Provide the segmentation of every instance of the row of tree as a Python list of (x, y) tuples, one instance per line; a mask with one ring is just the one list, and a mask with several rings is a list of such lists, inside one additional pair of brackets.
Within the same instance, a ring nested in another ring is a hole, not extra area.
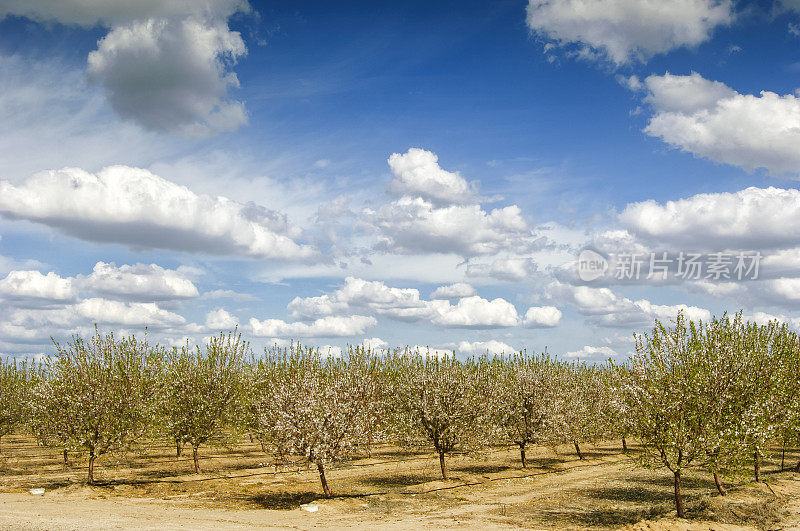
[[(720, 474), (736, 472), (748, 462), (752, 463), (755, 481), (761, 478), (761, 461), (769, 445), (779, 443), (785, 454), (786, 444), (797, 444), (800, 425), (800, 337), (785, 326), (775, 322), (760, 324), (743, 321), (741, 313), (732, 318), (728, 316), (705, 323), (690, 322), (680, 313), (671, 327), (657, 322), (652, 333), (636, 337), (636, 352), (627, 364), (615, 367), (616, 389), (623, 428), (642, 441), (645, 451), (641, 458), (643, 465), (668, 468), (674, 475), (675, 502), (678, 515), (683, 517), (685, 511), (681, 491), (681, 473), (689, 467), (700, 467), (712, 474), (720, 494), (725, 494)], [(795, 471), (800, 472), (800, 462)]]
[(340, 357), (323, 356), (317, 351), (297, 344), (285, 349), (272, 349), (256, 359), (238, 333), (219, 334), (202, 347), (165, 348), (129, 337), (96, 334), (87, 340), (76, 338), (65, 346), (56, 344), (57, 355), (40, 365), (0, 363), (0, 437), (16, 429), (28, 428), (42, 444), (63, 449), (65, 462), (71, 452), (85, 453), (89, 460), (88, 481), (93, 482), (96, 457), (164, 436), (174, 442), (178, 456), (186, 445), (191, 446), (195, 471), (200, 472), (198, 453), (202, 446), (222, 444), (246, 433), (270, 453), (303, 456), (317, 467), (325, 496), (332, 495), (324, 472), (331, 463), (370, 453), (376, 443), (388, 441), (407, 445), (425, 441), (438, 453), (442, 476), (447, 479), (446, 455), (456, 451), (482, 451), (495, 444), (517, 444), (523, 467), (527, 466), (526, 449), (533, 445), (572, 444), (580, 460), (584, 443), (612, 437), (638, 439), (644, 451), (636, 455), (643, 466), (666, 467), (674, 473), (676, 510), (684, 516), (680, 474), (689, 467), (701, 467), (713, 475), (720, 493), (724, 493), (721, 477), (752, 463), (758, 480), (761, 460), (770, 444), (797, 443), (799, 427), (800, 339), (783, 325), (746, 323), (739, 315), (701, 323), (688, 322), (680, 313), (671, 327), (657, 322), (653, 332), (636, 338), (636, 352), (625, 364), (590, 364), (558, 360), (547, 355), (518, 355), (460, 360), (404, 350), (376, 353), (356, 347)]

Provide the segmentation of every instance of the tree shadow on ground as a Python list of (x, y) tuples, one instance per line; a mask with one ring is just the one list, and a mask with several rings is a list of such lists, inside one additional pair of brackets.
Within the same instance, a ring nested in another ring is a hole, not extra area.
[[(265, 509), (280, 510), (293, 510), (299, 508), (301, 505), (317, 501), (324, 504), (325, 500), (320, 492), (308, 491), (291, 493), (287, 492), (268, 492), (246, 497), (245, 499)], [(363, 498), (365, 495), (357, 494), (334, 494), (331, 499), (358, 498)]]
[(593, 498), (620, 502), (649, 503), (666, 503), (673, 499), (673, 494), (667, 491), (658, 489), (644, 488), (640, 485), (633, 485), (631, 486), (612, 486), (590, 489), (587, 491), (587, 495)]
[(425, 483), (435, 480), (436, 478), (428, 474), (414, 473), (407, 473), (405, 474), (394, 474), (382, 476), (374, 476), (362, 479), (363, 482), (373, 486), (389, 489), (393, 488), (404, 487)]
[(617, 527), (635, 523), (645, 519), (657, 518), (666, 514), (672, 510), (672, 506), (664, 504), (645, 507), (621, 507), (613, 506), (601, 507), (584, 511), (551, 511), (547, 513), (543, 520), (551, 525), (562, 527), (567, 524), (590, 527)]
[(521, 469), (521, 462), (518, 469), (523, 470), (535, 469), (539, 468), (547, 470), (554, 470), (559, 469), (559, 465), (563, 465), (565, 462), (564, 460), (557, 458), (541, 458), (528, 458), (527, 461), (528, 469)]
[(512, 467), (503, 465), (493, 465), (486, 464), (480, 465), (457, 466), (451, 468), (456, 471), (479, 475), (496, 473), (508, 470), (512, 470)]
[[(672, 474), (668, 472), (667, 473), (636, 478), (632, 483), (633, 485), (637, 484), (646, 484), (659, 486), (671, 492), (674, 487), (674, 479)], [(693, 476), (683, 476), (681, 482), (682, 489), (716, 489), (712, 476), (707, 477)]]

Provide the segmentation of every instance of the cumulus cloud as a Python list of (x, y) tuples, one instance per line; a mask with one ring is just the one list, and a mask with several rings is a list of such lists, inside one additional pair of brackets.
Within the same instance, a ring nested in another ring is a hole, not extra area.
[(541, 307), (530, 307), (526, 313), (523, 322), (524, 326), (531, 328), (544, 328), (557, 326), (560, 322), (563, 313), (557, 308), (553, 306), (543, 306)]
[(611, 348), (606, 346), (596, 347), (587, 345), (578, 350), (565, 353), (564, 356), (568, 358), (587, 359), (602, 359), (615, 356), (618, 354)]
[(436, 155), (429, 151), (414, 148), (403, 154), (394, 153), (388, 160), (395, 178), (389, 185), (389, 191), (402, 197), (376, 208), (366, 208), (361, 211), (359, 221), (364, 229), (372, 230), (376, 239), (372, 249), (394, 254), (454, 254), (467, 257), (495, 254), (502, 251), (522, 253), (528, 251), (539, 242), (516, 204), (487, 211), (481, 206), (468, 183), (458, 174), (440, 169)]
[(211, 300), (220, 299), (229, 299), (241, 302), (257, 301), (259, 298), (251, 294), (238, 292), (231, 290), (217, 289), (205, 292), (199, 297), (202, 299), (207, 299)]
[(361, 344), (363, 348), (373, 351), (373, 352), (386, 350), (389, 346), (388, 342), (387, 342), (382, 339), (377, 337), (371, 338), (365, 338)]
[(243, 103), (227, 99), (228, 88), (239, 86), (238, 77), (227, 68), (247, 52), (239, 32), (230, 31), (225, 20), (179, 19), (156, 19), (150, 18), (114, 28), (98, 42), (98, 49), (89, 54), (87, 71), (89, 79), (102, 85), (110, 104), (121, 117), (133, 120), (149, 129), (184, 132), (197, 135), (233, 130), (246, 123), (247, 118)]
[(438, 287), (431, 295), (431, 299), (455, 299), (477, 295), (476, 289), (468, 283), (459, 282), (450, 285)]
[(363, 219), (376, 230), (379, 238), (376, 249), (398, 253), (454, 253), (464, 256), (484, 255), (512, 249), (523, 250), (529, 248), (532, 231), (522, 216), (520, 208), (516, 205), (485, 211), (478, 205), (452, 205), (440, 208), (421, 198), (404, 197), (375, 209), (364, 209)]
[(90, 298), (71, 305), (56, 309), (19, 309), (12, 312), (8, 320), (11, 324), (28, 328), (69, 330), (94, 323), (141, 327), (145, 326), (157, 329), (186, 324), (186, 319), (175, 313), (160, 308), (154, 303), (130, 303), (100, 298)]
[(434, 348), (427, 346), (414, 345), (406, 348), (407, 352), (414, 353), (425, 358), (435, 358), (442, 359), (454, 355), (454, 351), (440, 348)]
[[(710, 296), (725, 300), (735, 301), (737, 305), (751, 308), (763, 306), (776, 306), (794, 309), (800, 301), (800, 278), (793, 276), (782, 276), (777, 278), (761, 278), (744, 282), (716, 282), (702, 281), (694, 283), (689, 287), (698, 290)], [(796, 269), (793, 274), (797, 274)]]
[(81, 288), (102, 294), (136, 300), (154, 301), (193, 298), (199, 296), (199, 291), (192, 281), (187, 278), (178, 271), (163, 268), (155, 264), (141, 264), (117, 266), (113, 263), (106, 263), (101, 261), (96, 263), (91, 274), (81, 279)]
[(431, 320), (434, 324), (446, 327), (481, 328), (510, 327), (518, 326), (520, 318), (513, 304), (501, 298), (497, 298), (490, 301), (477, 296), (461, 298), (454, 306), (447, 301), (433, 301), (433, 303), (444, 302), (444, 304), (432, 304), (430, 308)]
[(474, 194), (472, 187), (458, 172), (450, 172), (441, 168), (438, 163), (438, 156), (433, 152), (417, 148), (410, 148), (406, 154), (394, 153), (389, 157), (388, 162), (394, 178), (388, 185), (388, 189), (392, 194), (420, 197), (432, 202), (448, 204), (468, 202)]
[(762, 325), (777, 321), (778, 323), (785, 324), (790, 328), (796, 330), (800, 330), (800, 318), (789, 317), (784, 315), (778, 315), (761, 312), (755, 312), (748, 315), (743, 315), (743, 319), (747, 321), (752, 321)]
[(302, 298), (297, 297), (290, 302), (287, 307), (293, 317), (297, 319), (308, 319), (348, 312), (353, 308), (363, 308), (373, 311), (413, 308), (420, 308), (425, 305), (420, 299), (419, 290), (388, 287), (385, 283), (378, 281), (368, 281), (352, 277), (347, 277), (343, 286), (331, 293), (315, 297)]
[(56, 22), (67, 25), (90, 27), (100, 24), (106, 26), (128, 23), (137, 20), (155, 17), (181, 17), (203, 15), (229, 16), (236, 12), (249, 10), (249, 6), (245, 0), (171, 0), (167, 2), (160, 0), (138, 0), (134, 2), (127, 0), (38, 0), (34, 2), (27, 0), (0, 0), (0, 18), (10, 15), (17, 15), (41, 22)]
[(656, 54), (664, 53), (683, 46), (695, 46), (709, 39), (715, 27), (728, 24), (733, 20), (732, 3), (727, 0), (530, 0), (527, 9), (527, 25), (534, 32), (549, 41), (550, 46), (554, 45), (570, 47), (572, 53), (582, 57), (607, 59), (619, 65), (636, 60), (643, 61)]
[(330, 357), (335, 358), (340, 358), (342, 355), (342, 349), (340, 346), (330, 345), (323, 345), (316, 348), (322, 358)]
[(800, 245), (800, 191), (793, 189), (751, 187), (734, 193), (707, 193), (661, 204), (652, 200), (629, 204), (619, 215), (620, 222), (639, 237), (687, 249), (706, 249), (712, 243), (718, 250), (722, 248), (755, 250), (782, 247), (794, 247)]
[(42, 2), (29, 2), (22, 0), (0, 0), (0, 18), (9, 14), (23, 16), (36, 21), (86, 26), (103, 25), (111, 30), (98, 41), (98, 48), (88, 55), (87, 68), (89, 79), (102, 85), (111, 106), (119, 115), (152, 130), (181, 132), (200, 135), (236, 129), (247, 121), (244, 103), (228, 99), (228, 89), (238, 86), (238, 79), (231, 69), (247, 50), (240, 34), (229, 29), (227, 21), (233, 13), (250, 11), (249, 4), (243, 0), (178, 0), (174, 2), (145, 1), (46, 0)]
[(231, 330), (238, 325), (238, 319), (224, 309), (220, 308), (211, 311), (207, 313), (205, 321), (206, 327), (212, 330)]
[(508, 281), (517, 282), (527, 279), (536, 273), (537, 269), (537, 265), (534, 259), (529, 257), (507, 257), (492, 260), (487, 262), (478, 262), (472, 261), (466, 265), (466, 273), (468, 277), (487, 278), (491, 278)]
[(417, 289), (390, 287), (379, 281), (368, 281), (348, 276), (343, 287), (331, 293), (315, 297), (297, 298), (291, 301), (287, 308), (295, 319), (308, 319), (358, 311), (368, 311), (372, 313), (410, 322), (427, 321), (442, 327), (484, 328), (516, 326), (519, 322), (519, 316), (513, 304), (501, 298), (490, 301), (477, 296), (462, 297), (454, 305), (448, 300), (422, 300)]
[(672, 305), (656, 305), (645, 299), (634, 301), (626, 297), (619, 296), (608, 288), (593, 288), (586, 286), (574, 286), (558, 283), (554, 283), (547, 288), (548, 296), (551, 300), (568, 303), (572, 305), (593, 324), (605, 327), (638, 327), (652, 325), (654, 320), (669, 321), (674, 319), (681, 310), (688, 319), (707, 321), (711, 318), (711, 314), (708, 310), (694, 306), (682, 304)]
[(71, 278), (63, 278), (53, 272), (49, 272), (45, 275), (37, 271), (20, 271), (16, 270), (11, 272), (0, 281), (0, 296), (7, 299), (33, 299), (47, 301), (62, 302), (74, 300), (77, 294)]
[(478, 355), (484, 354), (497, 355), (507, 355), (516, 353), (518, 350), (508, 344), (494, 340), (483, 342), (472, 342), (462, 341), (458, 343), (457, 350), (463, 354)]
[(353, 315), (351, 316), (330, 316), (318, 319), (310, 323), (300, 322), (287, 322), (277, 319), (258, 320), (254, 318), (250, 318), (250, 328), (253, 334), (257, 337), (295, 338), (308, 337), (339, 337), (363, 335), (366, 330), (377, 325), (377, 320), (370, 316)]
[(667, 74), (661, 76), (650, 76), (645, 81), (649, 93), (647, 100), (656, 110), (645, 129), (647, 134), (661, 139), (671, 146), (715, 162), (737, 166), (749, 171), (764, 167), (771, 175), (800, 177), (800, 153), (795, 147), (800, 144), (800, 99), (794, 94), (781, 95), (763, 90), (759, 95), (741, 94), (721, 83), (707, 80), (695, 72), (687, 76)]
[(145, 170), (123, 166), (112, 166), (93, 174), (74, 168), (37, 173), (17, 187), (7, 181), (0, 181), (0, 214), (13, 219), (23, 219), (49, 226), (72, 236), (91, 241), (126, 244), (132, 247), (169, 249), (180, 251), (277, 259), (299, 259), (313, 256), (316, 252), (311, 247), (299, 244), (292, 239), (300, 236), (300, 231), (289, 223), (284, 215), (251, 203), (243, 204), (224, 198), (196, 194), (187, 188), (166, 180)]

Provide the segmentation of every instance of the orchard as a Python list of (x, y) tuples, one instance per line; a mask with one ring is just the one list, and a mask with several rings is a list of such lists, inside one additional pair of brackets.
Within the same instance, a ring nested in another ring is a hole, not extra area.
[(0, 439), (10, 433), (29, 433), (41, 445), (63, 452), (65, 467), (78, 458), (88, 461), (86, 480), (93, 484), (99, 458), (139, 451), (158, 439), (169, 441), (179, 458), (185, 445), (192, 449), (192, 471), (201, 472), (200, 457), (206, 447), (225, 446), (244, 436), (258, 442), (268, 457), (290, 456), (304, 460), (318, 472), (320, 489), (326, 498), (339, 493), (327, 474), (331, 468), (368, 455), (381, 443), (433, 451), (442, 480), (452, 479), (447, 461), (455, 454), (481, 454), (501, 446), (515, 447), (519, 460), (509, 464), (523, 469), (529, 466), (527, 452), (533, 447), (569, 445), (577, 462), (585, 461), (587, 444), (611, 440), (637, 465), (670, 472), (677, 516), (686, 516), (682, 481), (687, 470), (709, 474), (720, 496), (726, 494), (725, 484), (748, 471), (753, 481), (762, 481), (762, 458), (774, 449), (792, 447), (800, 443), (800, 337), (784, 325), (747, 323), (740, 314), (696, 323), (679, 314), (671, 323), (656, 322), (651, 332), (635, 338), (635, 353), (624, 363), (591, 364), (523, 353), (462, 359), (408, 349), (380, 352), (353, 346), (340, 356), (322, 355), (318, 350), (296, 343), (256, 355), (236, 331), (212, 337), (201, 347), (167, 348), (134, 338), (100, 334), (55, 345), (56, 353), (39, 364), (0, 362)]

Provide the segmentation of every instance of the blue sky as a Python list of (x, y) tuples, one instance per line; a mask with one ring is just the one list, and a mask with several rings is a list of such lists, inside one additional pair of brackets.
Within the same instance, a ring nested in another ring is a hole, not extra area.
[[(753, 320), (779, 319), (800, 327), (800, 195), (795, 186), (800, 173), (800, 5), (793, 1), (756, 3), (703, 0), (547, 0), (487, 2), (285, 2), (230, 0), (126, 2), (0, 0), (0, 350), (14, 356), (52, 352), (49, 336), (61, 341), (97, 326), (122, 333), (149, 333), (167, 343), (195, 342), (236, 324), (257, 348), (296, 339), (328, 349), (368, 341), (374, 346), (427, 346), (464, 355), (523, 348), (590, 360), (622, 358), (630, 351), (632, 334), (684, 310), (698, 320), (740, 309)], [(577, 277), (575, 259), (587, 247), (610, 259), (628, 253), (761, 253), (759, 278), (620, 281), (612, 273), (591, 282)]]

